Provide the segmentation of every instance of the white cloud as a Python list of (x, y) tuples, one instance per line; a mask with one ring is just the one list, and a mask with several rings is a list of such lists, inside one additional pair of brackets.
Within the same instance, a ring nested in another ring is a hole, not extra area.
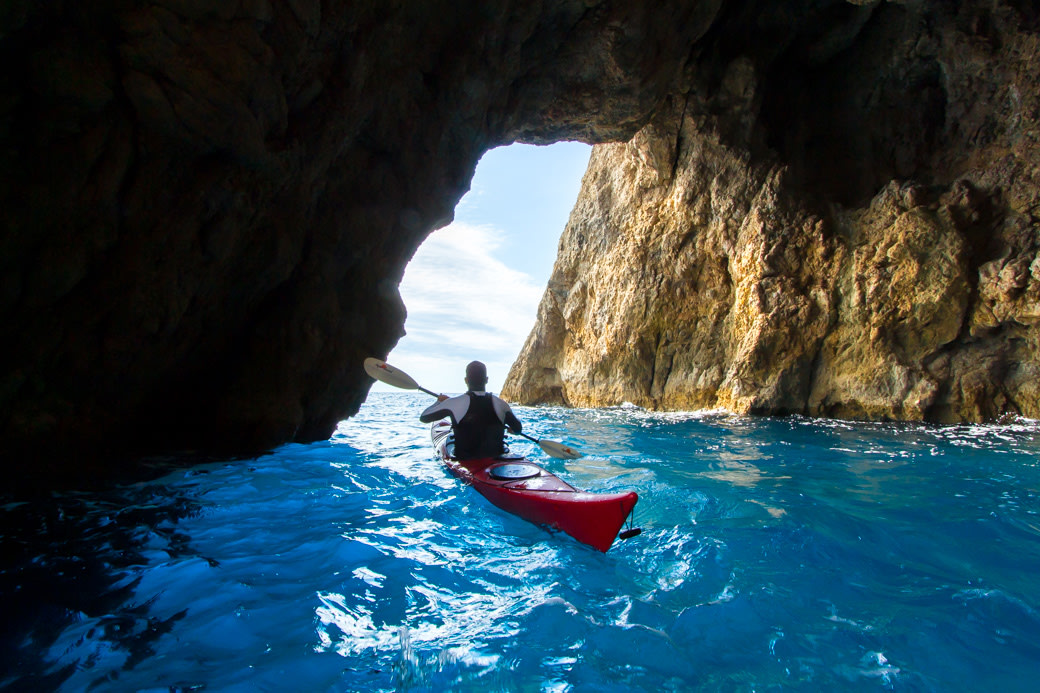
[(457, 392), (463, 390), (462, 375), (466, 363), (474, 359), (484, 361), (489, 369), (489, 389), (499, 391), (509, 368), (534, 324), (538, 303), (545, 288), (536, 285), (529, 275), (511, 268), (493, 255), (502, 243), (502, 232), (494, 227), (454, 223), (433, 233), (418, 250), (406, 270), (399, 289), (409, 312), (406, 324), (407, 333), (388, 360), (410, 374), (424, 387), (438, 391)]

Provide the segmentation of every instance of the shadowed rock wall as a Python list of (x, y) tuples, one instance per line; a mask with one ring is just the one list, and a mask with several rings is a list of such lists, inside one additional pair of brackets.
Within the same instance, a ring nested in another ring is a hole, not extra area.
[[(1038, 12), (1034, 3), (858, 3), (807, 3), (794, 22), (791, 3), (730, 4), (699, 43), (689, 65), (687, 93), (676, 96), (631, 142), (596, 147), (533, 330), (507, 381), (503, 395), (521, 401), (593, 406), (632, 402), (643, 406), (678, 409), (724, 407), (741, 412), (944, 421), (987, 421), (1008, 412), (1040, 417), (1040, 118)], [(733, 36), (754, 36), (763, 40), (735, 42)]]
[(0, 8), (0, 202), (3, 224), (0, 234), (0, 451), (10, 472), (110, 468), (127, 455), (186, 449), (247, 454), (284, 442), (322, 439), (361, 404), (370, 385), (360, 366), (365, 355), (385, 355), (402, 335), (405, 312), (396, 288), (408, 260), (427, 233), (449, 221), (483, 151), (508, 142), (607, 141), (629, 139), (676, 84), (691, 47), (710, 26), (720, 2), (527, 2), (250, 0), (231, 3), (212, 0), (104, 0), (86, 3), (13, 1)]
[[(1035, 295), (1035, 3), (697, 0), (343, 2), (310, 0), (103, 0), (88, 3), (12, 1), (0, 7), (0, 325), (0, 452), (9, 473), (113, 469), (118, 459), (170, 450), (248, 454), (280, 443), (321, 439), (359, 406), (370, 385), (360, 366), (363, 356), (386, 354), (402, 334), (404, 314), (397, 288), (405, 264), (428, 232), (449, 221), (483, 151), (513, 141), (629, 142), (598, 151), (550, 289), (537, 341), (561, 345), (556, 352), (525, 352), (514, 391), (536, 400), (546, 384), (572, 403), (629, 399), (663, 407), (722, 400), (741, 410), (908, 415), (965, 410), (957, 401), (992, 401), (991, 379), (1019, 403), (1033, 368)], [(902, 410), (847, 397), (838, 376), (897, 359), (886, 396)], [(955, 364), (982, 358), (994, 364), (980, 383)], [(914, 272), (952, 277), (938, 290)], [(854, 339), (867, 325), (879, 337), (867, 346)]]

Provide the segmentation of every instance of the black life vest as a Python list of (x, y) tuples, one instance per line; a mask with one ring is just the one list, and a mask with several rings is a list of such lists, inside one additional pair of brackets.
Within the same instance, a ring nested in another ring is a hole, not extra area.
[(504, 438), (505, 427), (495, 411), (491, 394), (479, 395), (471, 391), (466, 393), (470, 399), (469, 406), (464, 416), (454, 425), (455, 443), (454, 454), (457, 459), (462, 460), (489, 457), (496, 457), (505, 453)]

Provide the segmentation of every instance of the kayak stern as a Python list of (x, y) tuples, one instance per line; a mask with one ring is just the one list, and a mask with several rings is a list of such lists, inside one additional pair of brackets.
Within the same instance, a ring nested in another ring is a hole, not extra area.
[[(610, 548), (638, 500), (636, 492), (605, 494), (580, 491), (547, 470), (520, 455), (460, 461), (450, 457), (449, 450), (451, 427), (447, 422), (436, 422), (430, 431), (433, 443), (449, 470), (456, 476), (469, 483), (495, 506), (537, 525), (565, 532), (577, 540), (603, 552)], [(524, 476), (511, 476), (501, 473), (505, 467), (534, 468), (534, 473), (515, 471)]]

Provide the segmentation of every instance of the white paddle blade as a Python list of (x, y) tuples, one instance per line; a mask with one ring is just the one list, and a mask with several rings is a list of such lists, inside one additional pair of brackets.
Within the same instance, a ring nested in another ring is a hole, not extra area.
[(418, 389), (418, 383), (407, 374), (397, 369), (383, 361), (375, 358), (370, 357), (365, 359), (364, 364), (364, 368), (367, 374), (374, 379), (402, 389), (413, 390)]
[(538, 443), (542, 450), (552, 457), (560, 459), (577, 459), (582, 457), (582, 453), (570, 447), (554, 441), (540, 440)]

